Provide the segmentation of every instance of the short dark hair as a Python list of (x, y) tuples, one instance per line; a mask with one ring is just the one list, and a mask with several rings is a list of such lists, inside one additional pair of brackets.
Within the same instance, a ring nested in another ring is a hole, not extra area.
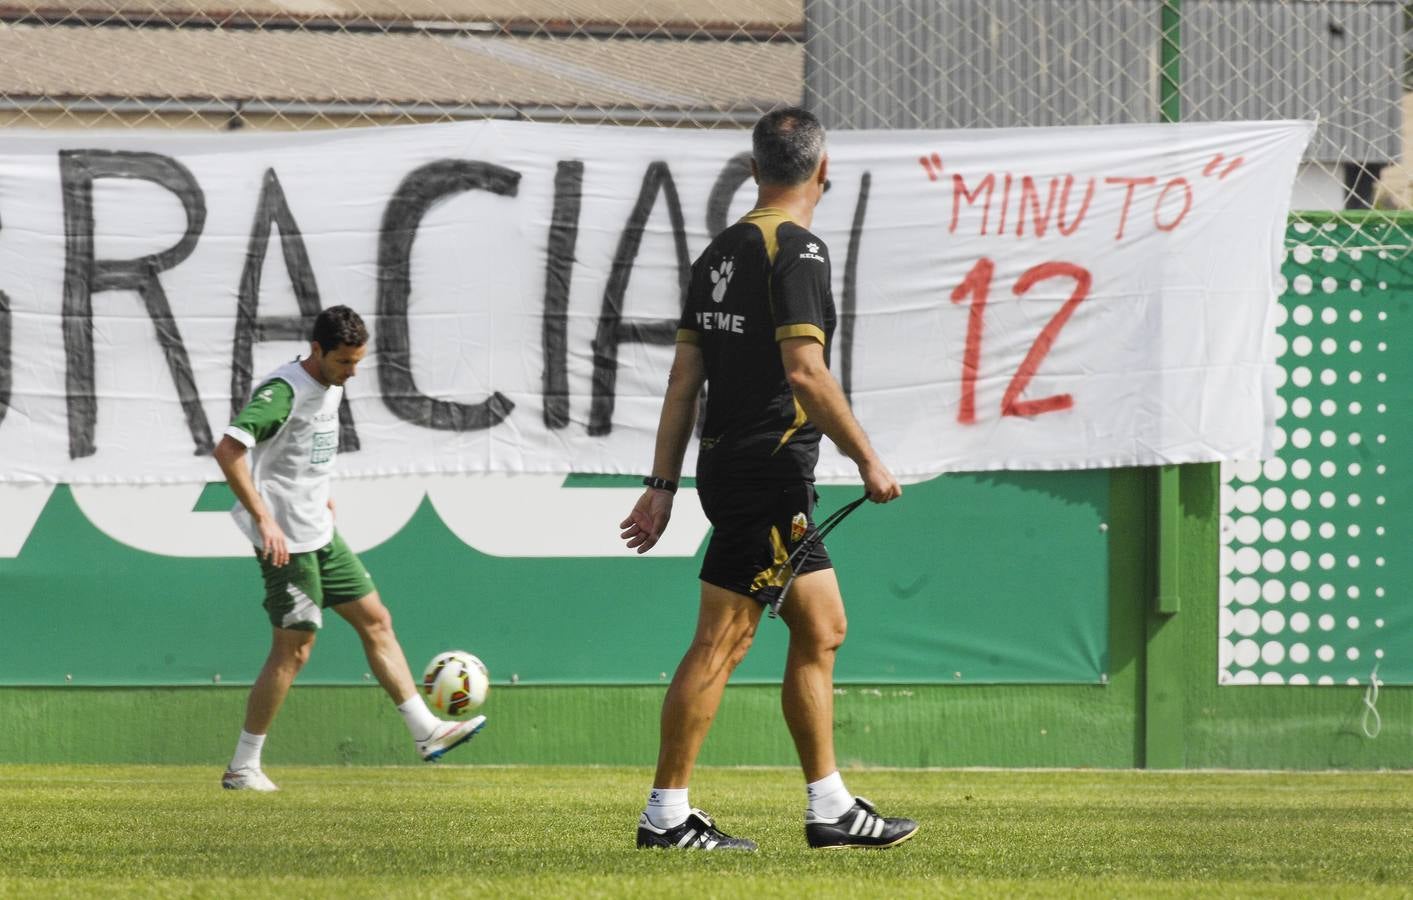
[(782, 186), (793, 186), (805, 182), (815, 171), (824, 153), (825, 140), (824, 129), (816, 116), (801, 107), (787, 107), (770, 111), (758, 121), (753, 130), (753, 155), (759, 180), (763, 183)]
[(366, 344), (369, 336), (368, 331), (361, 317), (352, 309), (342, 304), (322, 310), (315, 320), (310, 339), (318, 343), (323, 352), (328, 353), (342, 346), (360, 347)]

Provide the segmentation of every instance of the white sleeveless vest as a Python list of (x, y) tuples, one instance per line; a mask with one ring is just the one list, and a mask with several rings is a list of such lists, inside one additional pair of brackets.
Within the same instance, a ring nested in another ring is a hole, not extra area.
[[(333, 517), (329, 509), (330, 479), (338, 448), (339, 430), (338, 411), (343, 392), (342, 386), (324, 386), (308, 374), (298, 360), (281, 366), (259, 383), (263, 385), (278, 378), (293, 388), (292, 411), (283, 426), (272, 437), (255, 445), (249, 458), (255, 487), (284, 533), (291, 553), (311, 552), (331, 542), (334, 531)], [(238, 501), (231, 512), (238, 525), (257, 548), (263, 546), (260, 534), (251, 516)]]

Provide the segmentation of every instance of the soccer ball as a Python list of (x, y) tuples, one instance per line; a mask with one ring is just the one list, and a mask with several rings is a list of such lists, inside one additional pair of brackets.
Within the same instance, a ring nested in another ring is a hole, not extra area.
[(485, 701), (489, 688), (488, 670), (479, 658), (463, 650), (451, 650), (436, 655), (425, 669), (422, 687), (428, 705), (439, 714), (452, 718), (464, 717), (480, 707)]

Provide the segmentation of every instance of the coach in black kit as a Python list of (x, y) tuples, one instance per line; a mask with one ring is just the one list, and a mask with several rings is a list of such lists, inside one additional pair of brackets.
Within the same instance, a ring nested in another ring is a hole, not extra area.
[(638, 847), (755, 850), (755, 842), (727, 835), (688, 802), (688, 781), (729, 677), (749, 648), (766, 603), (794, 576), (782, 617), (791, 631), (782, 689), (782, 706), (807, 782), (806, 839), (811, 847), (889, 847), (909, 839), (919, 827), (912, 820), (881, 817), (868, 801), (848, 793), (838, 772), (833, 745), (833, 665), (847, 626), (843, 603), (831, 563), (821, 543), (791, 562), (791, 553), (814, 534), (814, 472), (822, 432), (856, 463), (869, 499), (880, 504), (898, 498), (902, 488), (874, 452), (828, 367), (828, 350), (836, 322), (827, 247), (808, 229), (827, 180), (823, 128), (811, 113), (794, 107), (766, 114), (754, 128), (752, 169), (759, 189), (756, 208), (718, 236), (694, 264), (657, 436), (653, 471), (643, 495), (621, 527), (629, 547), (646, 553), (666, 528), (702, 385), (709, 387), (696, 473), (699, 499), (714, 528), (701, 573), (701, 599), (696, 633), (674, 676), (662, 709), (660, 750), (655, 779), (636, 834)]

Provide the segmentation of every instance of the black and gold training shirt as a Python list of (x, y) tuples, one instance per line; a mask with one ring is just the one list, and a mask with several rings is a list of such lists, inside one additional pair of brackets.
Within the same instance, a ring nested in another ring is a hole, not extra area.
[(778, 341), (793, 337), (811, 337), (824, 345), (826, 361), (836, 320), (828, 254), (824, 242), (776, 208), (756, 209), (717, 236), (695, 263), (676, 340), (697, 343), (702, 350), (708, 386), (697, 473), (702, 484), (813, 479), (820, 435), (796, 400), (786, 378)]

